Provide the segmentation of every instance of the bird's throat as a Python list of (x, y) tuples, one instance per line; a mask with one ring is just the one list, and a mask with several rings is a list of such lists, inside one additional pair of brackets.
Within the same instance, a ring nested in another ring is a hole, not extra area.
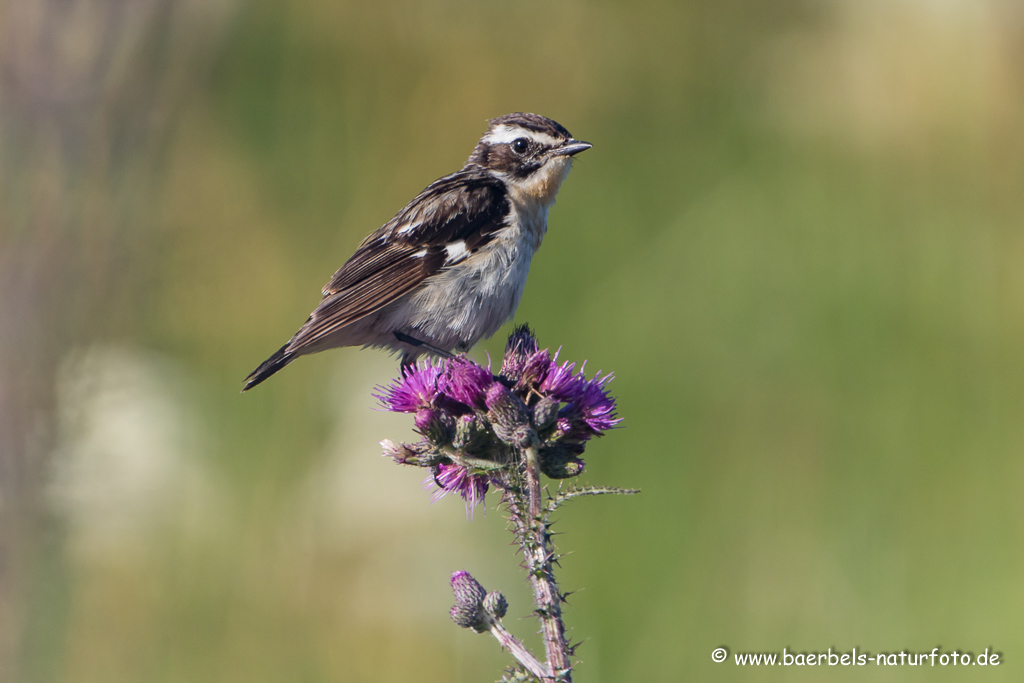
[(521, 202), (532, 202), (547, 207), (554, 203), (559, 188), (566, 177), (571, 167), (571, 157), (553, 157), (528, 177), (523, 179), (518, 179), (508, 185), (510, 190)]

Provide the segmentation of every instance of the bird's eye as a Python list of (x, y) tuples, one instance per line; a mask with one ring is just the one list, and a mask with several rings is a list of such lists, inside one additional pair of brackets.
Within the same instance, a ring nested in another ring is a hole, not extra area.
[(512, 142), (511, 147), (513, 151), (517, 154), (524, 154), (528, 150), (529, 146), (529, 141), (525, 138), (517, 138)]

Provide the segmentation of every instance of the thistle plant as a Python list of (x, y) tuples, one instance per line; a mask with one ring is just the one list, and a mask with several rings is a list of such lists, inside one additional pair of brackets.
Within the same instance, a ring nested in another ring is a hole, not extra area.
[[(572, 656), (577, 645), (568, 641), (562, 613), (565, 594), (560, 592), (553, 571), (558, 559), (551, 540), (551, 514), (566, 501), (585, 495), (630, 494), (638, 491), (608, 487), (562, 486), (562, 481), (579, 476), (584, 470), (583, 454), (588, 441), (617, 426), (621, 420), (615, 413), (615, 401), (606, 389), (613, 375), (586, 377), (585, 364), (577, 371), (575, 363), (558, 361), (558, 355), (540, 348), (529, 327), (521, 326), (510, 335), (498, 375), (468, 358), (458, 357), (403, 366), (400, 378), (379, 389), (378, 399), (388, 410), (413, 414), (420, 441), (412, 443), (381, 442), (385, 455), (400, 464), (428, 468), (425, 484), (435, 489), (435, 499), (454, 492), (464, 499), (469, 517), (491, 488), (497, 489), (521, 554), (534, 596), (534, 614), (540, 621), (546, 657), (543, 662), (501, 624), (509, 605), (500, 591), (487, 592), (467, 571), (455, 571), (450, 580), (456, 602), (450, 614), (457, 625), (481, 633), (489, 631), (518, 662), (505, 672), (502, 681), (571, 682)], [(542, 485), (541, 474), (560, 483), (553, 494)]]

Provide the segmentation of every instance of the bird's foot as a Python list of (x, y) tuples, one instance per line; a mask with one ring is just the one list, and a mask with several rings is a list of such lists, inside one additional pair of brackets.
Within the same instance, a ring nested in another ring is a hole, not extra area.
[[(398, 341), (409, 345), (426, 352), (430, 353), (449, 360), (455, 358), (455, 355), (451, 353), (422, 340), (416, 338), (402, 332), (395, 331), (393, 334)], [(402, 366), (413, 363), (405, 361), (409, 354), (404, 354), (403, 357)]]

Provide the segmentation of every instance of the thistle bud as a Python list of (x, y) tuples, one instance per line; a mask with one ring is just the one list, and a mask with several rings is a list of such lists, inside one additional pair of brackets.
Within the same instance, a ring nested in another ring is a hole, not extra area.
[(502, 441), (516, 447), (526, 447), (534, 441), (535, 435), (530, 425), (531, 416), (529, 409), (521, 399), (500, 383), (495, 383), (487, 390), (485, 401), (488, 411), (488, 416), (495, 434)]
[(578, 476), (584, 470), (584, 462), (579, 456), (578, 452), (570, 447), (557, 446), (540, 449), (540, 468), (543, 474), (552, 479), (563, 479)]
[(559, 412), (560, 402), (549, 397), (544, 397), (533, 407), (533, 421), (534, 425), (538, 430), (543, 429), (551, 425), (557, 417)]
[(450, 614), (454, 622), (462, 628), (471, 628), (478, 633), (486, 630), (487, 618), (482, 609), (483, 603), (486, 593), (483, 587), (466, 571), (457, 571), (452, 574), (451, 583), (456, 603), (450, 610)]
[(424, 467), (433, 467), (441, 460), (441, 456), (428, 444), (421, 443), (417, 444), (397, 443), (386, 439), (380, 442), (383, 451), (382, 456), (390, 458), (398, 464), (410, 465)]
[(507, 612), (508, 604), (506, 599), (503, 594), (497, 591), (493, 591), (486, 594), (483, 603), (483, 610), (492, 617), (498, 619), (503, 618)]
[(475, 632), (480, 633), (486, 630), (485, 622), (482, 611), (476, 607), (471, 607), (455, 604), (450, 611), (450, 615), (454, 623), (463, 628), (472, 628)]
[(537, 342), (528, 326), (524, 324), (516, 328), (509, 337), (507, 342), (503, 361), (500, 372), (503, 377), (514, 383), (519, 381), (528, 358), (537, 352), (538, 348)]
[(472, 451), (479, 447), (484, 445), (488, 439), (486, 430), (474, 414), (469, 414), (458, 417), (455, 426), (455, 433), (453, 439), (452, 444), (456, 449), (464, 451)]
[(547, 438), (546, 442), (550, 444), (554, 444), (560, 441), (567, 436), (573, 431), (572, 427), (572, 423), (567, 417), (558, 417), (555, 421), (554, 426)]
[(426, 437), (429, 442), (436, 445), (442, 445), (450, 442), (453, 435), (453, 418), (442, 410), (430, 408), (423, 408), (416, 411), (415, 422), (417, 430)]

